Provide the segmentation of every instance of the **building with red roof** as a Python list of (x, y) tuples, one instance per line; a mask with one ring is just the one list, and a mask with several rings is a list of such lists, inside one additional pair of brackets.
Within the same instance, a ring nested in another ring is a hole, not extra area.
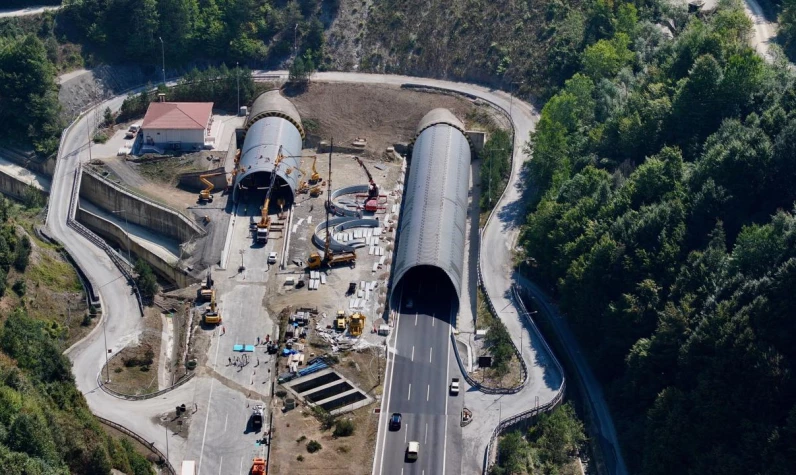
[(144, 147), (156, 147), (162, 150), (179, 150), (186, 151), (203, 149), (211, 128), (213, 102), (154, 102), (149, 105), (141, 127)]

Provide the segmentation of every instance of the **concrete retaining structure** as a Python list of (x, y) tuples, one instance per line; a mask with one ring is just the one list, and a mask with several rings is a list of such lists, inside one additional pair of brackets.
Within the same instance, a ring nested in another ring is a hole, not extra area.
[(148, 263), (158, 274), (182, 288), (199, 281), (176, 267), (176, 262), (169, 262), (140, 244), (134, 239), (128, 239), (127, 233), (117, 225), (97, 215), (78, 207), (76, 211), (76, 220), (107, 241), (114, 241), (121, 249), (128, 250), (128, 242), (132, 254)]
[(110, 212), (126, 211), (121, 215), (131, 222), (147, 228), (151, 230), (176, 239), (180, 242), (185, 242), (199, 235), (206, 235), (205, 231), (194, 222), (178, 212), (134, 194), (84, 168), (79, 194), (82, 199), (87, 199), (99, 207)]
[(0, 171), (0, 192), (22, 201), (25, 197), (26, 190), (31, 189), (40, 194), (45, 202), (48, 196), (48, 192), (35, 184), (27, 183), (15, 177)]

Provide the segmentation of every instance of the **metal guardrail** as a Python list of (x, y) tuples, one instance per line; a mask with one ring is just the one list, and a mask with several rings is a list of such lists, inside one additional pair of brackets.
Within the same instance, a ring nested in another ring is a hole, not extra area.
[(135, 439), (143, 445), (147, 447), (156, 454), (162, 460), (165, 467), (169, 474), (176, 475), (175, 469), (167, 458), (160, 450), (155, 447), (153, 442), (148, 441), (136, 433), (120, 424), (114, 422), (97, 415), (95, 417), (105, 424)]
[(181, 386), (186, 383), (194, 377), (196, 373), (195, 372), (191, 372), (171, 386), (153, 393), (138, 395), (131, 395), (117, 392), (107, 387), (102, 378), (102, 372), (100, 372), (97, 377), (97, 384), (103, 391), (110, 395), (119, 399), (131, 400), (136, 401), (149, 399), (160, 396), (173, 390)]

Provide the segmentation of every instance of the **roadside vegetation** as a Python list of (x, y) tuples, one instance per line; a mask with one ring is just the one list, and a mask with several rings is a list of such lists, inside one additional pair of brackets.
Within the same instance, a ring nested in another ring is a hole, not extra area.
[(88, 330), (92, 318), (76, 273), (61, 257), (56, 246), (38, 239), (32, 231), (41, 209), (27, 207), (0, 197), (0, 474), (72, 473), (107, 474), (113, 467), (128, 474), (143, 475), (155, 474), (151, 464), (128, 443), (118, 441), (105, 434), (99, 422), (92, 416), (83, 397), (75, 388), (70, 362), (61, 352)]
[(534, 278), (551, 290), (588, 351), (593, 365), (606, 387), (631, 473), (645, 474), (754, 473), (783, 474), (793, 471), (789, 455), (796, 446), (796, 394), (793, 310), (796, 275), (796, 186), (796, 106), (793, 76), (784, 64), (767, 65), (747, 45), (751, 25), (738, 3), (724, 2), (714, 15), (677, 22), (673, 41), (647, 22), (627, 22), (635, 8), (625, 3), (607, 11), (608, 28), (582, 54), (579, 70), (545, 106), (531, 141), (530, 175), (534, 201), (521, 237), (526, 254), (532, 258)]
[(513, 147), (511, 136), (505, 129), (495, 129), (490, 132), (489, 138), (479, 155), (482, 161), (480, 170), (481, 186), (480, 206), (482, 211), (490, 211), (497, 203), (508, 181), (511, 171), (511, 155)]
[(515, 430), (501, 437), (498, 444), (496, 465), (491, 470), (490, 475), (558, 474), (563, 475), (574, 475), (582, 473), (575, 458), (586, 440), (583, 425), (578, 419), (571, 404), (567, 403), (558, 407), (549, 413), (541, 414), (527, 431)]

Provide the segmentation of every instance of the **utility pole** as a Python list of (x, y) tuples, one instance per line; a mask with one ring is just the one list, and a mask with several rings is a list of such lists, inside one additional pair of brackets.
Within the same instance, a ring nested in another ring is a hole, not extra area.
[(166, 427), (163, 428), (166, 430), (166, 447), (167, 451), (166, 458), (168, 462), (169, 456), (169, 433), (168, 435), (169, 429)]
[(236, 69), (237, 89), (237, 115), (240, 115), (240, 95), (239, 74), (239, 64), (240, 63), (236, 62)]
[(161, 43), (162, 49), (162, 70), (163, 82), (164, 86), (166, 85), (165, 66), (165, 56), (164, 43), (162, 39), (162, 37), (158, 37)]

